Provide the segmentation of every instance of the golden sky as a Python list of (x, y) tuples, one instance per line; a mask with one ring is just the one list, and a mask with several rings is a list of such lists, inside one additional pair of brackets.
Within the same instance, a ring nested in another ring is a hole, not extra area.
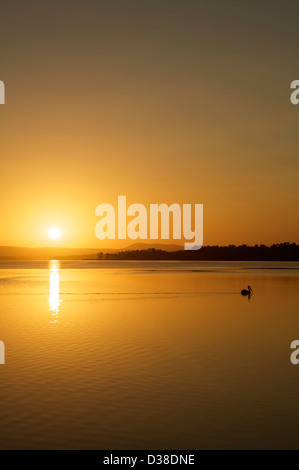
[[(6, 85), (6, 104), (0, 107), (1, 203), (1, 224), (0, 245), (92, 247), (123, 246), (129, 243), (97, 240), (95, 236), (95, 207), (102, 202), (117, 204), (117, 195), (126, 195), (129, 203), (204, 203), (204, 244), (221, 244), (299, 242), (298, 193), (299, 106), (290, 104), (290, 83), (299, 77), (298, 55), (299, 35), (298, 21), (299, 13), (298, 1), (259, 1), (127, 0), (60, 0), (45, 2), (34, 0), (0, 0), (0, 78)], [(50, 242), (46, 232), (53, 226), (61, 227), (62, 235), (60, 241)]]

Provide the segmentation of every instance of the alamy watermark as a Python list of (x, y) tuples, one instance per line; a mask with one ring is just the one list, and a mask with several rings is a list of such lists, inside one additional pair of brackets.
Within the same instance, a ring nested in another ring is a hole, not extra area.
[(0, 104), (5, 104), (5, 87), (4, 82), (0, 80)]
[[(5, 346), (3, 342), (3, 341), (0, 340), (0, 365), (6, 364), (5, 363)], [(0, 104), (5, 104), (5, 86), (3, 81), (1, 79), (0, 81)]]
[(298, 365), (299, 363), (299, 340), (294, 340), (291, 344), (290, 348), (295, 350), (291, 353), (290, 359), (292, 364), (294, 365)]
[(203, 204), (194, 204), (194, 209), (192, 212), (192, 204), (181, 204), (174, 203), (169, 206), (165, 203), (149, 205), (149, 212), (143, 204), (134, 203), (127, 207), (126, 196), (118, 196), (117, 215), (114, 207), (110, 204), (104, 203), (97, 206), (95, 215), (100, 218), (96, 225), (95, 229), (96, 237), (101, 240), (110, 239), (115, 239), (124, 240), (128, 238), (132, 240), (155, 240), (159, 239), (166, 240), (170, 240), (172, 231), (172, 239), (185, 241), (184, 246), (185, 250), (200, 249), (203, 244)]
[(5, 346), (3, 342), (3, 341), (0, 340), (0, 365), (6, 364), (5, 363)]
[(290, 100), (293, 105), (298, 105), (299, 103), (299, 80), (294, 80), (293, 82), (292, 80), (291, 87), (289, 88), (296, 90), (291, 93)]

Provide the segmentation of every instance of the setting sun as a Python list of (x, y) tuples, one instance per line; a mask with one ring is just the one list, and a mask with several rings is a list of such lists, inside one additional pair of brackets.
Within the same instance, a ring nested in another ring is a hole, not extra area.
[(52, 239), (57, 239), (61, 237), (61, 232), (59, 228), (54, 227), (52, 228), (48, 231), (48, 236)]

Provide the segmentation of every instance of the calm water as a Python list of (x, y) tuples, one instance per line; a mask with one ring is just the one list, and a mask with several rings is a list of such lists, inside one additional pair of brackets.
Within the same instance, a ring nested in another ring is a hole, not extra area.
[[(290, 343), (299, 337), (299, 263), (135, 262), (70, 261), (66, 262), (4, 262), (0, 263), (0, 338), (6, 345), (6, 365), (0, 365), (0, 449), (89, 449), (124, 449), (299, 448), (299, 367), (290, 363)], [(254, 293), (250, 299), (240, 296), (240, 290), (249, 284), (253, 287)]]

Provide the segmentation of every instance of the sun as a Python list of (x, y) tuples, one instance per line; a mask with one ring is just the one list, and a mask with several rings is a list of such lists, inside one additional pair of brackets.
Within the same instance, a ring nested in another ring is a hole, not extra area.
[(49, 238), (54, 239), (59, 239), (61, 236), (61, 231), (60, 229), (56, 227), (53, 227), (49, 229), (48, 234)]

